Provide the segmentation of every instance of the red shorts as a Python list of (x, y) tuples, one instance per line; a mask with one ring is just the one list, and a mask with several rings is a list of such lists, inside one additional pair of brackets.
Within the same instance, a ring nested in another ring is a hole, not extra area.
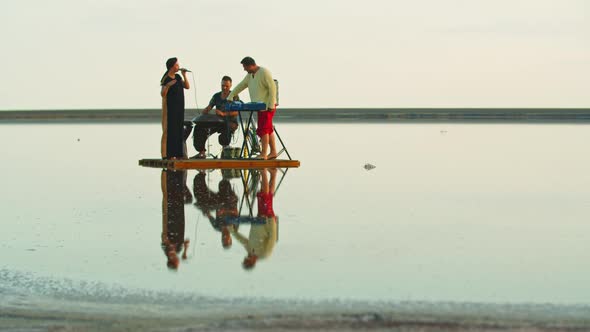
[(258, 216), (265, 217), (273, 217), (275, 216), (273, 208), (273, 195), (270, 193), (257, 192), (258, 206)]
[(256, 132), (258, 136), (262, 136), (268, 134), (272, 134), (274, 129), (273, 128), (273, 124), (272, 120), (276, 111), (276, 108), (271, 111), (259, 111), (258, 114), (258, 124)]

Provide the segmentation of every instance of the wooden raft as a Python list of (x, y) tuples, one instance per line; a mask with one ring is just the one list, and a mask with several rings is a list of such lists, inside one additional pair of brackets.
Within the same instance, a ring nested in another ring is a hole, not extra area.
[(197, 159), (175, 160), (149, 159), (142, 159), (138, 161), (140, 166), (157, 168), (178, 169), (250, 169), (273, 168), (296, 168), (300, 166), (300, 162), (297, 160), (290, 160), (278, 159), (268, 160), (246, 159)]

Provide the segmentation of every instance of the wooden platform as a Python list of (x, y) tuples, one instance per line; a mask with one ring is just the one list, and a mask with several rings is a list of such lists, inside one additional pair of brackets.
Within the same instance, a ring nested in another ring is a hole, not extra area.
[(148, 167), (174, 169), (250, 169), (273, 168), (296, 168), (300, 166), (300, 162), (297, 160), (287, 160), (281, 159), (267, 160), (245, 159), (198, 159), (176, 160), (148, 159), (142, 159), (138, 161), (140, 166)]

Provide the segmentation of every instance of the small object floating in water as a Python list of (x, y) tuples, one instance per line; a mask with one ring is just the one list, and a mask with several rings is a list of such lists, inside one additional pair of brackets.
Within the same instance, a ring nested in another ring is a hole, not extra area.
[(364, 166), (364, 168), (368, 171), (372, 170), (372, 169), (376, 168), (376, 166), (369, 163), (366, 163)]

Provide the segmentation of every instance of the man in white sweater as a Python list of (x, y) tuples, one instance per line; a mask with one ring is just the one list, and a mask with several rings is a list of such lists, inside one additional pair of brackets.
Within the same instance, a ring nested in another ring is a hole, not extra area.
[[(261, 139), (262, 150), (259, 159), (277, 159), (277, 154), (273, 124), (272, 120), (276, 111), (277, 100), (276, 99), (276, 86), (269, 70), (263, 67), (258, 66), (253, 58), (249, 57), (245, 57), (241, 62), (245, 71), (248, 73), (245, 77), (234, 89), (226, 99), (231, 101), (233, 97), (248, 87), (251, 102), (261, 102), (266, 104), (267, 110), (258, 112), (258, 119), (257, 134)], [(270, 145), (270, 153), (268, 150)]]

